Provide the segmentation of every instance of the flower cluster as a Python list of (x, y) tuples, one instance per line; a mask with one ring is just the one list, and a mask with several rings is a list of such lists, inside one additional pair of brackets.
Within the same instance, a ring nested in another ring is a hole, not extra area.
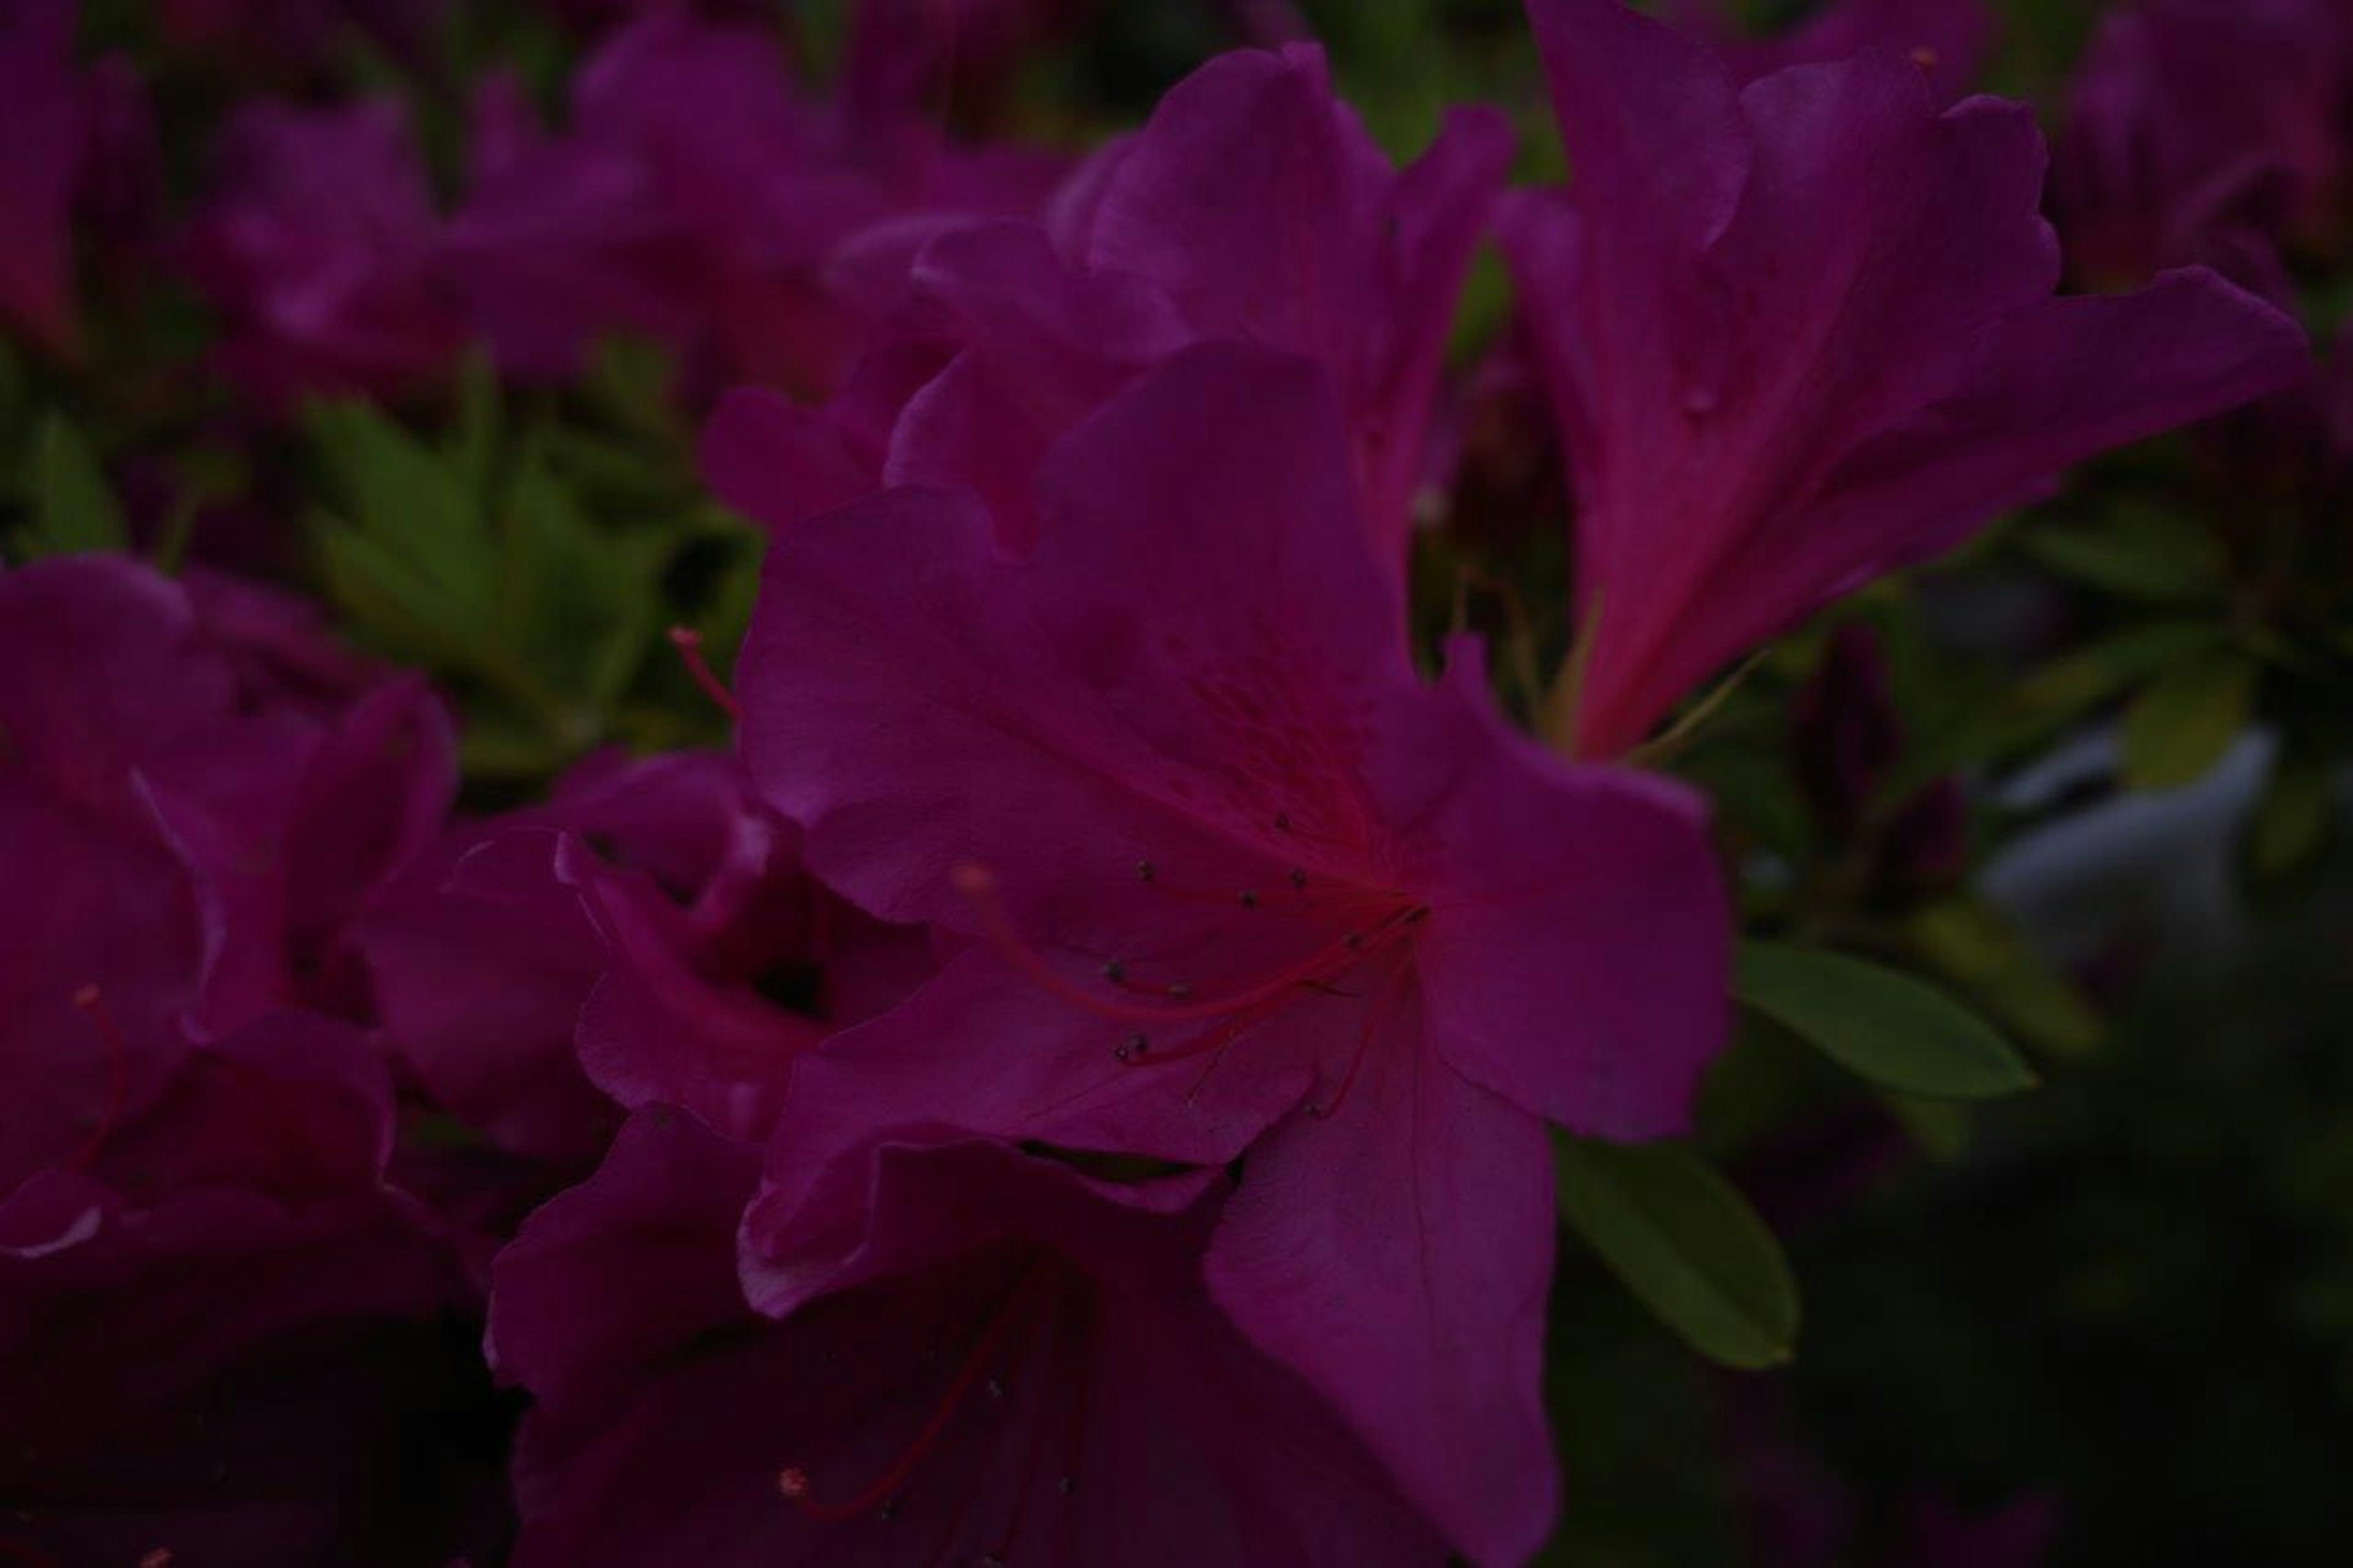
[[(2156, 0), (2104, 29), (2081, 84), (2052, 225), (2031, 111), (1967, 91), (1990, 35), (1971, 4), (1851, 4), (1769, 45), (1736, 41), (1710, 6), (1526, 0), (1567, 182), (1514, 181), (1515, 125), (1495, 106), (1448, 110), (1417, 157), (1393, 161), (1287, 15), (1224, 19), (1243, 36), (1092, 151), (941, 116), (938, 99), (1071, 22), (1062, 5), (868, 5), (823, 88), (818, 43), (720, 7), (565, 5), (531, 24), (579, 58), (557, 91), (502, 69), (437, 88), (464, 109), (430, 125), (401, 97), (299, 95), (340, 39), (430, 80), (457, 6), (167, 5), (160, 47), (216, 86), (245, 29), (274, 35), (174, 209), (143, 88), (119, 57), (86, 62), (65, 0), (0, 0), (0, 310), (42, 395), (142, 430), (173, 468), (155, 518), (125, 517), (140, 442), (98, 451), (60, 418), (26, 439), (23, 557), (0, 584), (0, 1555), (34, 1563), (511, 1560), (520, 1564), (1519, 1563), (1544, 1545), (1564, 1506), (1545, 1384), (1556, 1239), (1630, 1144), (1672, 1156), (1734, 1031), (1735, 945), (1758, 868), (1738, 800), (1663, 764), (1742, 666), (1828, 605), (1957, 547), (2103, 452), (2253, 405), (2291, 422), (2323, 405), (2282, 258), (2340, 241), (2353, 54), (2330, 9), (2233, 28), (2216, 5)], [(1811, 835), (1841, 846), (1864, 906), (1911, 908), (1968, 876), (1969, 801), (1953, 767), (1915, 773), (1881, 636), (1851, 622), (1785, 706)], [(1514, 626), (1430, 616), (1429, 566), (1502, 405), (1517, 442), (1565, 465), (1567, 581)], [(349, 487), (313, 577), (377, 646), (354, 653), (298, 595), (221, 569), (204, 508), (273, 502), (270, 484), (206, 481), (203, 453), (299, 472), (307, 432)], [(679, 666), (640, 668), (655, 601), (746, 538), (679, 495), (691, 479), (756, 528), (723, 679), (681, 626)], [(200, 345), (135, 377), (140, 346), (109, 268), (202, 315)], [(475, 708), (480, 691), (538, 710), (575, 756), (541, 780)], [(1465, 349), (1463, 300), (1493, 241), (1510, 321)], [(615, 337), (661, 351), (659, 387), (616, 387)], [(724, 729), (732, 745), (609, 744)], [(563, 423), (601, 395), (624, 429)]]

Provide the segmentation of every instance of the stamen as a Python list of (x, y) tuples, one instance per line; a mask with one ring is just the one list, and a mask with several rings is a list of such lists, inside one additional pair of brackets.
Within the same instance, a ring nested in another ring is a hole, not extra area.
[(1157, 1006), (1123, 1001), (1082, 989), (1052, 968), (1013, 928), (997, 898), (994, 875), (979, 864), (965, 863), (953, 873), (955, 889), (976, 906), (984, 931), (1015, 966), (1050, 994), (1101, 1016), (1127, 1023), (1154, 1024), (1223, 1017), (1283, 996), (1310, 980), (1329, 978), (1370, 943), (1381, 946), (1399, 934), (1427, 909), (1419, 905), (1395, 910), (1368, 935), (1353, 931), (1262, 981), (1230, 994), (1195, 1000), (1190, 986), (1178, 984), (1166, 988), (1172, 1005)]
[(100, 988), (94, 983), (82, 985), (73, 995), (73, 1003), (90, 1017), (107, 1051), (107, 1099), (100, 1120), (86, 1139), (67, 1162), (65, 1169), (80, 1173), (100, 1152), (122, 1114), (128, 1093), (129, 1050), (121, 1031), (106, 1004)]
[(1936, 49), (1925, 45), (1914, 47), (1908, 53), (1908, 58), (1916, 66), (1926, 71), (1934, 71), (1940, 63), (1940, 55)]
[(673, 626), (668, 632), (669, 638), (681, 656), (690, 676), (700, 689), (730, 720), (740, 721), (742, 714), (741, 705), (712, 669), (702, 652), (703, 638), (700, 632), (685, 626)]
[[(806, 1468), (790, 1465), (778, 1472), (778, 1491), (812, 1518), (823, 1522), (842, 1522), (885, 1505), (929, 1454), (976, 1386), (983, 1384), (986, 1366), (1020, 1315), (1016, 1309), (1046, 1276), (1033, 1258), (993, 1311), (984, 1330), (959, 1367), (945, 1394), (904, 1449), (871, 1483), (847, 1499), (830, 1502), (812, 1497), (813, 1483)], [(1002, 1395), (1003, 1384), (994, 1376), (985, 1380), (992, 1397)]]

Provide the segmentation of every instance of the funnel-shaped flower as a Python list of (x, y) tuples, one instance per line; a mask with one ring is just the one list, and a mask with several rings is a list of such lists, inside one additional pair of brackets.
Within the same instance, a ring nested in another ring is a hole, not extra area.
[[(414, 681), (378, 681), (356, 696), (340, 688), (346, 675), (263, 601), (208, 580), (195, 593), (121, 559), (58, 559), (0, 575), (0, 1187), (32, 1169), (68, 1161), (159, 1094), (185, 1051), (179, 1019), (215, 1034), (297, 1000), (354, 1014), (364, 1009), (346, 941), (349, 923), (375, 888), (437, 832), (454, 779), (451, 739), (438, 703)], [(116, 1027), (101, 1030), (76, 997), (95, 988)]]
[(1918, 66), (1891, 54), (1786, 70), (1739, 89), (1707, 49), (1610, 0), (1529, 0), (1575, 181), (1574, 205), (1535, 192), (1514, 199), (1503, 229), (1575, 470), (1577, 595), (1592, 639), (1576, 733), (1581, 753), (1615, 755), (1725, 661), (1871, 577), (1941, 552), (2085, 457), (2276, 391), (2304, 373), (2305, 343), (2295, 324), (2207, 272), (2173, 273), (2128, 298), (2053, 299), (2059, 249), (2039, 210), (2046, 157), (2024, 107), (1976, 98), (1940, 112)]
[(763, 1230), (745, 1238), (766, 1279), (755, 1313), (735, 1279), (736, 1220), (757, 1176), (757, 1152), (714, 1136), (681, 1113), (655, 1109), (634, 1117), (597, 1175), (540, 1210), (495, 1265), (491, 1349), (501, 1371), (535, 1394), (515, 1463), (525, 1519), (519, 1564), (879, 1564), (927, 1562), (1179, 1565), (1248, 1561), (1437, 1563), (1443, 1551), (1346, 1431), (1294, 1376), (1251, 1348), (1211, 1302), (1200, 1279), (1201, 1250), (1228, 1184), (1219, 1173), (1119, 1187), (998, 1144), (882, 1142), (825, 1173), (819, 1225), (854, 1233), (847, 1255), (803, 1258), (801, 1237)]
[(7, 133), (0, 138), (0, 326), (20, 332), (51, 352), (66, 352), (75, 341), (72, 294), (71, 210), (83, 147), (83, 89), (73, 62), (74, 5), (71, 0), (12, 0), (0, 9), (0, 102), (7, 105)]
[[(154, 1095), (76, 1158), (13, 1184), (0, 1175), (0, 1556), (21, 1563), (327, 1562), (395, 1531), (429, 1561), (448, 1554), (436, 1515), (466, 1491), (453, 1471), (482, 1451), (462, 1430), (469, 1412), (496, 1419), (483, 1379), (453, 1349), (438, 1320), (463, 1304), (463, 1279), (430, 1219), (382, 1179), (392, 1138), (393, 1099), (380, 1055), (358, 1031), (314, 1016), (281, 1012), (179, 1056)], [(85, 1025), (138, 1060), (156, 1058), (148, 1022), (93, 996)], [(424, 1471), (406, 1471), (406, 1456), (436, 1454)]]
[(906, 388), (885, 440), (875, 438), (871, 384), (818, 416), (753, 393), (722, 406), (706, 446), (706, 473), (719, 492), (775, 527), (814, 513), (881, 481), (970, 487), (988, 500), (1008, 541), (1034, 534), (1038, 466), (1053, 441), (1145, 369), (1204, 341), (1247, 343), (1313, 358), (1329, 370), (1342, 402), (1358, 501), (1382, 562), (1402, 573), (1446, 340), (1462, 280), (1509, 162), (1509, 129), (1490, 110), (1456, 110), (1424, 154), (1404, 169), (1393, 168), (1334, 91), (1321, 50), (1295, 46), (1219, 56), (1170, 91), (1140, 132), (1106, 149), (1071, 177), (1045, 224), (985, 225), (935, 238), (915, 258), (912, 288), (923, 307), (902, 331), (955, 353), (935, 379)]
[[(1472, 652), (1433, 688), (1409, 662), (1394, 583), (1375, 559), (1353, 500), (1348, 441), (1326, 376), (1303, 360), (1209, 346), (1178, 354), (1078, 426), (1047, 459), (1038, 542), (1016, 557), (969, 496), (900, 489), (780, 536), (739, 671), (747, 761), (768, 796), (805, 827), (811, 868), (874, 913), (966, 932), (976, 944), (913, 1000), (804, 1059), (777, 1145), (810, 1152), (906, 1115), (1076, 1147), (1247, 1165), (1209, 1252), (1211, 1287), (1250, 1335), (1329, 1396), (1461, 1546), (1500, 1558), (1532, 1549), (1549, 1518), (1553, 1476), (1535, 1387), (1554, 1219), (1544, 1119), (1624, 1139), (1675, 1131), (1723, 1021), (1724, 906), (1694, 803), (1669, 785), (1627, 773), (1558, 766), (1495, 720)], [(780, 1183), (768, 1217), (800, 1196)]]

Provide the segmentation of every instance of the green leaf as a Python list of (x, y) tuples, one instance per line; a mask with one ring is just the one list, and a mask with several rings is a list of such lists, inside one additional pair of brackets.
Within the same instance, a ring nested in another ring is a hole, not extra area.
[(1787, 1363), (1793, 1355), (1801, 1314), (1796, 1280), (1775, 1237), (1730, 1182), (1687, 1149), (1674, 1144), (1620, 1145), (1565, 1136), (1556, 1138), (1557, 1200), (1564, 1219), (1646, 1308), (1700, 1352), (1730, 1366), (1754, 1371)]
[(2195, 783), (2217, 763), (2249, 721), (2256, 689), (2258, 668), (2254, 660), (2237, 651), (2224, 651), (2176, 663), (2147, 687), (2126, 710), (2122, 729), (2123, 774), (2127, 784), (2137, 790), (2168, 790)]
[(310, 428), (348, 501), (345, 512), (379, 548), (400, 560), (448, 603), (448, 613), (486, 627), (503, 612), (497, 595), (494, 546), (477, 502), (458, 468), (365, 405), (340, 404), (313, 408), (309, 415)]
[[(1874, 798), (1884, 806), (1907, 801), (1930, 780), (1956, 768), (2040, 746), (2097, 707), (2179, 661), (2222, 646), (2225, 629), (2211, 622), (2176, 619), (2136, 628), (2051, 662), (2008, 687), (1979, 711), (1972, 705), (1953, 705), (1963, 717), (1924, 738), (1882, 785)], [(1939, 716), (1933, 710), (1926, 716), (1933, 725)]]
[(32, 477), (34, 514), (30, 542), (38, 553), (61, 553), (124, 549), (129, 536), (119, 504), (93, 450), (77, 427), (61, 415), (50, 414), (41, 421), (36, 437)]
[(2038, 1049), (2061, 1058), (2081, 1058), (2098, 1048), (2105, 1032), (2102, 1018), (2073, 982), (2038, 953), (2000, 913), (1980, 900), (1963, 897), (1924, 907), (1909, 916), (1905, 927), (1917, 952), (1929, 968), (1961, 989), (2004, 1026)]
[(1892, 1094), (1882, 1096), (1883, 1105), (1915, 1144), (1933, 1161), (1948, 1163), (1959, 1161), (1967, 1152), (1972, 1132), (1970, 1107), (1952, 1101), (1918, 1099), (1908, 1096)]
[(1942, 1100), (1979, 1099), (2016, 1092), (2035, 1083), (2033, 1073), (2002, 1038), (1978, 1018), (1930, 987), (1908, 976), (1843, 955), (1749, 942), (1736, 955), (1733, 991), (1737, 1000), (1796, 1033), (1831, 1058), (1880, 1088), (1920, 1098)]
[(2194, 604), (2219, 600), (2227, 582), (2225, 556), (2217, 539), (2195, 520), (2169, 510), (2136, 506), (2085, 521), (2033, 525), (2020, 529), (2016, 536), (2023, 550), (2047, 569), (2118, 596), (2157, 603)]
[(2277, 877), (2292, 871), (2317, 852), (2327, 840), (2336, 808), (2334, 769), (2325, 753), (2284, 751), (2273, 772), (2263, 797), (2247, 829), (2247, 852), (2253, 869), (2263, 877)]

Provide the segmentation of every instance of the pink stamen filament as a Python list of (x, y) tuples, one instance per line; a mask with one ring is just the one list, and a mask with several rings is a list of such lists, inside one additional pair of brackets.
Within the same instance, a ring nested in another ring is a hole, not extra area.
[(985, 932), (1003, 954), (1044, 991), (1073, 1005), (1124, 1023), (1165, 1024), (1223, 1017), (1284, 995), (1308, 981), (1328, 979), (1352, 966), (1360, 957), (1396, 939), (1419, 915), (1420, 906), (1395, 907), (1372, 931), (1343, 936), (1258, 984), (1227, 995), (1157, 1005), (1127, 1003), (1084, 989), (1059, 973), (1015, 931), (996, 893), (995, 879), (984, 867), (969, 864), (958, 868), (954, 878), (958, 890), (975, 904)]
[(935, 1446), (975, 1387), (981, 1384), (989, 1361), (1020, 1315), (1016, 1309), (1045, 1275), (1034, 1260), (1022, 1273), (992, 1314), (986, 1327), (962, 1363), (944, 1394), (909, 1443), (881, 1474), (850, 1498), (829, 1501), (809, 1496), (810, 1478), (798, 1467), (787, 1467), (778, 1476), (778, 1489), (809, 1517), (823, 1522), (840, 1522), (861, 1516), (884, 1502), (898, 1491)]
[(79, 989), (71, 1000), (89, 1016), (107, 1052), (107, 1097), (101, 1115), (92, 1131), (67, 1162), (65, 1169), (80, 1173), (100, 1152), (122, 1114), (128, 1093), (129, 1049), (98, 985), (89, 983)]
[(702, 650), (704, 640), (701, 633), (690, 627), (676, 625), (669, 629), (668, 636), (698, 688), (731, 720), (740, 721), (742, 714), (740, 704), (710, 667)]

